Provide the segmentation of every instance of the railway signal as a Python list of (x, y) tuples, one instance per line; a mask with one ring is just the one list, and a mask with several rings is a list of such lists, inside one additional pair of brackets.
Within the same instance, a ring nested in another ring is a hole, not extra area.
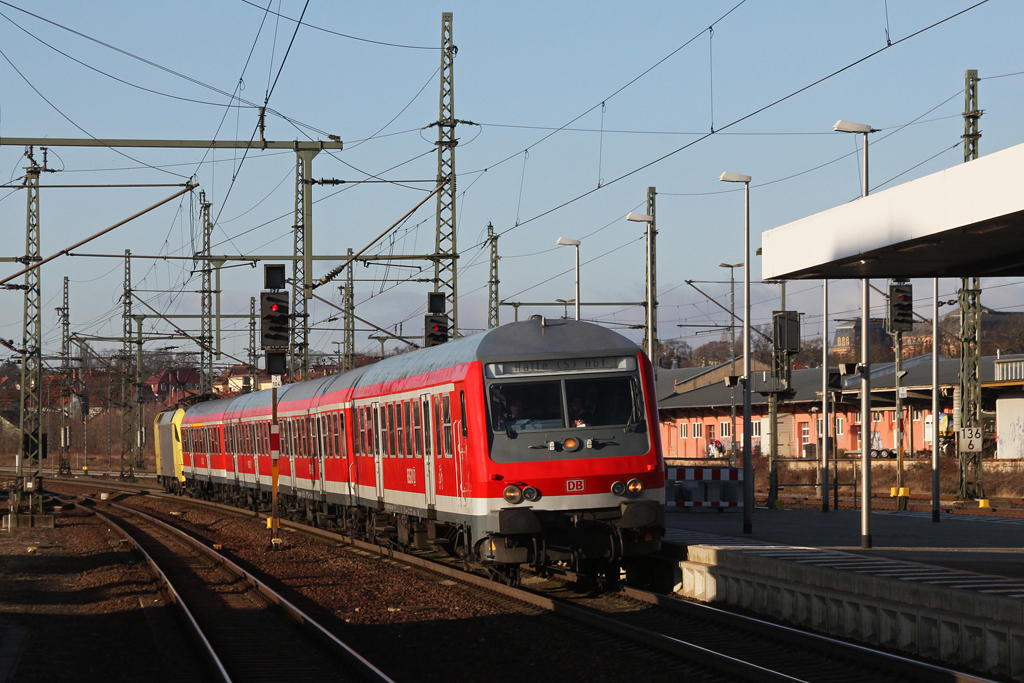
[(906, 283), (904, 284), (892, 284), (889, 288), (889, 326), (890, 332), (909, 331), (913, 328), (913, 307), (912, 284)]
[(435, 346), (444, 343), (448, 341), (450, 324), (447, 314), (434, 314), (432, 313), (425, 316), (425, 347)]
[(287, 349), (289, 340), (290, 324), (288, 292), (272, 292), (262, 291), (261, 296), (261, 348), (266, 350)]

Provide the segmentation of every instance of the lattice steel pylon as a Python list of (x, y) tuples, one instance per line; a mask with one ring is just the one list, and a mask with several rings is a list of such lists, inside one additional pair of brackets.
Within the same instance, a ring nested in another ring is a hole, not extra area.
[(291, 313), (292, 317), (290, 347), (289, 380), (294, 381), (308, 379), (310, 366), (309, 353), (308, 301), (312, 296), (312, 255), (313, 251), (312, 200), (312, 162), (319, 150), (297, 150), (296, 154), (295, 205), (293, 232), (293, 272)]
[(435, 291), (445, 293), (452, 337), (458, 337), (457, 264), (456, 193), (455, 150), (457, 143), (455, 132), (457, 123), (454, 114), (454, 84), (453, 67), (457, 49), (453, 41), (453, 14), (445, 11), (442, 15), (442, 37), (438, 131), (438, 165), (437, 184), (443, 188), (437, 194), (435, 264), (434, 276)]
[[(346, 270), (346, 284), (342, 287), (343, 327), (343, 371), (355, 369), (355, 348), (354, 285), (353, 265), (351, 263)], [(347, 255), (351, 257), (354, 249), (348, 248)]]
[(121, 387), (120, 401), (121, 415), (121, 440), (120, 479), (124, 481), (134, 481), (134, 470), (136, 458), (135, 447), (136, 440), (132, 437), (136, 427), (135, 410), (137, 404), (128, 379), (136, 374), (131, 368), (133, 339), (132, 318), (131, 251), (125, 249), (124, 282), (122, 300), (123, 307), (122, 316)]
[(249, 343), (248, 356), (249, 370), (250, 390), (254, 392), (259, 390), (259, 380), (257, 346), (257, 340), (256, 325), (257, 321), (256, 312), (256, 298), (251, 296), (250, 300)]
[(61, 372), (60, 395), (60, 445), (58, 467), (59, 474), (68, 476), (71, 472), (70, 457), (70, 417), (72, 388), (71, 347), (69, 313), (69, 279), (66, 275), (63, 279), (63, 296), (62, 307), (57, 309), (61, 320)]
[[(981, 426), (981, 392), (980, 379), (981, 331), (980, 278), (962, 278), (958, 296), (960, 307), (960, 321), (959, 428)], [(979, 120), (983, 112), (978, 107), (978, 70), (967, 70), (965, 74), (964, 145), (964, 163), (978, 158), (980, 136)], [(985, 499), (982, 477), (981, 452), (959, 452), (959, 463), (958, 500)]]
[(499, 290), (498, 263), (500, 259), (498, 252), (498, 241), (499, 235), (494, 232), (493, 225), (489, 222), (487, 227), (488, 235), (488, 241), (490, 245), (490, 275), (488, 283), (489, 289), (488, 329), (495, 328), (500, 325), (499, 318)]
[(206, 201), (205, 191), (201, 191), (199, 196), (201, 211), (202, 233), (202, 254), (204, 258), (199, 265), (201, 272), (201, 330), (199, 338), (200, 356), (200, 395), (212, 394), (213, 376), (213, 354), (212, 350), (213, 338), (213, 293), (211, 281), (211, 274), (212, 264), (209, 258), (211, 254), (211, 240), (213, 227), (210, 216), (211, 203)]
[[(15, 497), (15, 506), (20, 506), (21, 499), (20, 495), (26, 467), (31, 477), (40, 471), (41, 465), (41, 396), (42, 372), (41, 345), (41, 309), (40, 269), (36, 268), (25, 273), (23, 324), (21, 383), (20, 394), (20, 424), (22, 436), (20, 454), (17, 464), (17, 476), (19, 487)], [(27, 153), (30, 164), (26, 169), (25, 185), (27, 193), (27, 211), (26, 252), (21, 261), (26, 267), (41, 260), (40, 249), (40, 226), (39, 175), (45, 168), (45, 157), (43, 167), (37, 166), (30, 147)]]

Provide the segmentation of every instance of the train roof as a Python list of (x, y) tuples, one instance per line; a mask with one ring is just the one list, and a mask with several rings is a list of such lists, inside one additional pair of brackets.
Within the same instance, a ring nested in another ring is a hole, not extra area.
[[(316, 403), (316, 399), (322, 396), (355, 389), (390, 384), (411, 378), (432, 375), (440, 380), (473, 362), (511, 361), (541, 358), (550, 359), (610, 356), (637, 353), (640, 347), (621, 334), (596, 324), (566, 319), (532, 319), (500, 326), (481, 333), (453, 340), (444, 344), (386, 358), (375, 364), (309, 381), (283, 385), (278, 391), (279, 406), (286, 410), (299, 409)], [(228, 418), (239, 418), (250, 410), (270, 407), (271, 390), (262, 391), (201, 403), (189, 409), (187, 415), (188, 421), (201, 421), (203, 416), (216, 414)]]
[(443, 370), (474, 362), (509, 361), (543, 358), (551, 359), (633, 354), (638, 351), (638, 345), (618, 333), (596, 324), (564, 319), (532, 319), (526, 321), (511, 323), (437, 346), (391, 357), (369, 367), (364, 377), (359, 382), (360, 386), (376, 385)]

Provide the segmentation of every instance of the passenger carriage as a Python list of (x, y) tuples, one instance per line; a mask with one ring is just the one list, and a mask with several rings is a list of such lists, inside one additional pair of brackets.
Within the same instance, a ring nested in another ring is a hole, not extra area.
[[(406, 547), (441, 548), (496, 568), (562, 562), (575, 567), (612, 566), (657, 550), (663, 533), (664, 478), (652, 370), (648, 357), (625, 337), (599, 326), (576, 321), (536, 319), (508, 325), (340, 374), (280, 387), (277, 409), (281, 438), (279, 493), (289, 516)], [(177, 476), (163, 476), (170, 489), (179, 486), (193, 495), (230, 501), (256, 509), (267, 504), (270, 488), (269, 426), (272, 417), (271, 390), (197, 404), (180, 413), (180, 446)], [(163, 414), (157, 418), (157, 431), (173, 432), (177, 426)]]

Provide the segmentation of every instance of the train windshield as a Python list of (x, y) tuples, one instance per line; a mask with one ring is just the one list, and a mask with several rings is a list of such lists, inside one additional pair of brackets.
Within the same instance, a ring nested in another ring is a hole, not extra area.
[(543, 381), (541, 382), (519, 382), (503, 384), (494, 384), (490, 385), (491, 411), (494, 421), (493, 427), (496, 431), (508, 429), (512, 431), (565, 428), (561, 386), (560, 381)]
[(638, 412), (635, 383), (630, 377), (619, 376), (610, 378), (572, 379), (557, 381), (495, 383), (490, 386), (492, 429), (496, 431), (520, 431), (624, 425), (637, 422)]

